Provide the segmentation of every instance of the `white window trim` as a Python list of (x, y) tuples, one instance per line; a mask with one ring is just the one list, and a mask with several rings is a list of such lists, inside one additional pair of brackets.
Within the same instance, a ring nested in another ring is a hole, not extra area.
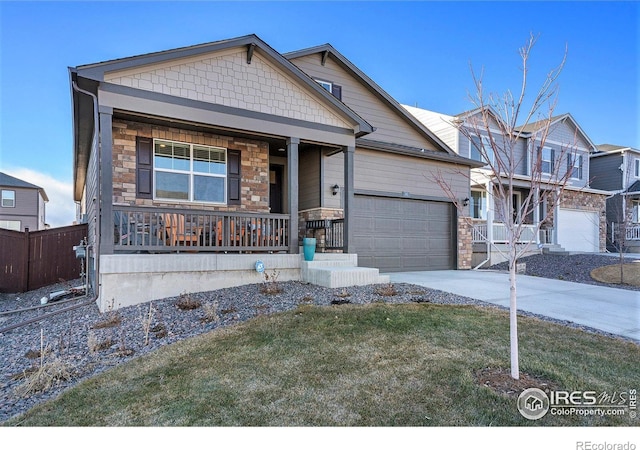
[[(314, 80), (318, 83), (329, 92), (332, 93), (333, 93), (333, 83), (320, 79), (316, 79)], [(328, 90), (327, 88), (328, 86)]]
[[(582, 173), (584, 169), (584, 157), (580, 154), (569, 154), (568, 157), (571, 158), (572, 165), (571, 166), (571, 179), (582, 180)], [(574, 177), (575, 169), (578, 169), (579, 175)], [(581, 161), (579, 165), (575, 165), (577, 161)]]
[[(228, 199), (227, 173), (228, 169), (227, 151), (228, 149), (221, 147), (199, 144), (195, 144), (164, 139), (153, 139), (153, 156), (154, 160), (153, 171), (153, 200), (175, 203), (189, 203), (219, 205), (227, 205)], [(155, 164), (155, 150), (156, 142), (162, 142), (183, 145), (188, 145), (190, 154), (188, 171), (175, 169), (157, 168)], [(160, 197), (156, 195), (157, 186), (156, 177), (156, 172), (173, 173), (189, 175), (189, 186), (188, 199), (185, 200)], [(225, 166), (227, 169), (224, 175), (220, 174), (214, 174), (198, 172), (194, 172), (193, 168), (194, 150), (194, 146), (199, 147), (204, 147), (219, 150), (223, 150), (225, 154)], [(194, 200), (194, 181), (195, 175), (219, 178), (224, 179), (224, 200), (221, 202), (214, 202), (202, 200)]]
[(634, 200), (632, 203), (632, 222), (635, 223), (639, 223), (640, 221), (640, 200)]
[(634, 158), (634, 177), (636, 178), (640, 178), (640, 158)]
[(486, 212), (487, 198), (486, 191), (473, 189), (472, 188), (471, 193), (480, 193), (480, 202), (478, 210), (480, 217), (473, 217), (473, 208), (471, 208), (470, 213), (473, 219), (482, 220), (486, 220)]
[[(16, 192), (15, 190), (11, 190), (3, 189), (1, 192), (1, 206), (7, 208), (15, 208), (16, 200)], [(14, 194), (12, 199), (6, 198), (5, 197), (5, 193), (10, 193)], [(10, 201), (13, 203), (9, 204), (5, 204), (5, 201)]]

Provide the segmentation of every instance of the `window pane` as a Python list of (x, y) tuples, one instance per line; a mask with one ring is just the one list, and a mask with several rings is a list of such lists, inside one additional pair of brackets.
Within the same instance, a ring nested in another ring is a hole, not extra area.
[(9, 190), (2, 190), (2, 196), (1, 205), (4, 207), (15, 207), (15, 191)]
[(189, 145), (160, 141), (156, 141), (155, 150), (154, 164), (156, 168), (160, 168), (186, 171), (190, 170), (190, 150)]
[(473, 218), (478, 219), (484, 219), (484, 193), (480, 191), (471, 191), (471, 199), (470, 210)]
[(226, 174), (226, 155), (224, 150), (206, 147), (202, 147), (194, 146), (194, 172), (206, 173), (224, 175)]
[(479, 137), (475, 136), (474, 135), (471, 139), (470, 158), (471, 159), (479, 161), (482, 161), (481, 152), (480, 154), (481, 145), (481, 141)]
[(171, 173), (163, 172), (156, 172), (156, 184), (155, 182), (156, 197), (159, 198), (185, 200), (189, 200), (189, 176), (186, 174)]
[(201, 201), (223, 203), (225, 200), (225, 178), (216, 177), (200, 176), (194, 175), (194, 201)]

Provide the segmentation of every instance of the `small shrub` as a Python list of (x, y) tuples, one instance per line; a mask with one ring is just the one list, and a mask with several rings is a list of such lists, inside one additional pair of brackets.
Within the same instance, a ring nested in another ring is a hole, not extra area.
[(336, 296), (343, 299), (349, 297), (350, 297), (351, 294), (348, 293), (346, 289), (343, 289), (340, 293), (336, 294)]
[(396, 296), (398, 293), (395, 288), (394, 284), (389, 283), (389, 284), (382, 285), (377, 287), (376, 291), (375, 291), (377, 295), (388, 297), (392, 296)]
[(15, 388), (16, 395), (23, 397), (28, 397), (37, 392), (44, 392), (60, 382), (71, 380), (71, 370), (69, 364), (54, 356), (50, 361), (45, 362), (45, 356), (50, 352), (50, 348), (44, 346), (44, 330), (41, 328), (40, 341), (40, 365), (29, 374), (25, 373), (25, 382)]
[(212, 323), (216, 323), (216, 324), (220, 322), (220, 318), (218, 314), (218, 302), (206, 302), (203, 306), (203, 310), (204, 316), (202, 320), (203, 322)]
[(235, 307), (231, 306), (231, 307), (223, 309), (220, 312), (223, 314), (232, 314), (237, 312), (237, 310)]
[(94, 329), (99, 329), (115, 327), (120, 325), (122, 320), (121, 316), (116, 312), (109, 312), (107, 316), (104, 320), (98, 322), (91, 327)]
[(87, 345), (90, 353), (93, 354), (99, 351), (107, 349), (111, 347), (113, 343), (110, 337), (103, 341), (99, 341), (95, 334), (90, 331), (87, 337)]
[(38, 350), (33, 350), (31, 349), (27, 351), (24, 356), (28, 359), (37, 359), (41, 357), (41, 352)]
[(260, 287), (260, 293), (267, 295), (274, 295), (282, 293), (283, 291), (281, 287), (278, 283), (279, 271), (273, 270), (271, 275), (265, 271), (264, 276), (265, 281)]
[(314, 297), (310, 295), (305, 295), (300, 301), (301, 303), (306, 304), (313, 303), (314, 301)]
[(155, 310), (153, 307), (151, 302), (149, 305), (149, 309), (148, 314), (144, 315), (140, 317), (144, 338), (143, 342), (145, 346), (149, 345), (149, 334), (151, 329), (151, 325), (153, 321)]
[(168, 335), (168, 331), (166, 327), (163, 323), (159, 323), (150, 328), (150, 331), (154, 333), (155, 337), (159, 339), (167, 336)]
[(176, 307), (181, 310), (184, 311), (190, 310), (194, 310), (202, 306), (201, 302), (197, 300), (192, 298), (190, 294), (186, 293), (182, 293), (179, 297), (178, 301), (176, 303)]
[(65, 362), (58, 358), (54, 358), (43, 364), (27, 377), (24, 383), (16, 387), (15, 391), (16, 395), (23, 397), (28, 397), (38, 392), (44, 392), (62, 382), (70, 380), (72, 376), (70, 366)]

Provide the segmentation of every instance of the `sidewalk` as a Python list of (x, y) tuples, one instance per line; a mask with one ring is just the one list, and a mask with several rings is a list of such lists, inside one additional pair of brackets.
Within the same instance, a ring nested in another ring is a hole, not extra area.
[[(517, 293), (518, 309), (556, 319), (569, 321), (636, 340), (640, 342), (640, 291), (611, 288), (522, 275), (517, 276)], [(389, 273), (392, 283), (410, 283), (480, 300), (509, 308), (509, 282), (507, 273), (488, 271), (450, 270), (442, 271)]]

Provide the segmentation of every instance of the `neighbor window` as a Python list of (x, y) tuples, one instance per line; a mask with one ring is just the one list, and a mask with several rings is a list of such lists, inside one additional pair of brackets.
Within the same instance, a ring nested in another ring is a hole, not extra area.
[(484, 191), (476, 191), (472, 190), (470, 200), (470, 213), (472, 218), (477, 219), (486, 219), (485, 215), (486, 201), (486, 196)]
[(10, 230), (20, 231), (21, 229), (21, 223), (20, 221), (8, 220), (0, 220), (0, 228), (2, 228)]
[(484, 162), (488, 164), (494, 162), (494, 153), (492, 145), (491, 147), (491, 142), (488, 136), (472, 136), (470, 142), (470, 159)]
[(582, 179), (582, 175), (583, 159), (582, 155), (573, 155), (569, 154), (567, 157), (567, 170), (570, 174), (570, 178)]
[(226, 155), (226, 149), (222, 148), (159, 140), (154, 140), (154, 171), (155, 181), (154, 186), (155, 198), (172, 200), (215, 203), (226, 203), (226, 176), (227, 172)]
[(634, 160), (634, 175), (636, 178), (640, 178), (640, 158)]
[(635, 223), (639, 223), (640, 221), (640, 201), (633, 201), (632, 206), (632, 222)]
[(549, 174), (553, 173), (554, 169), (554, 150), (547, 147), (543, 147), (545, 148), (539, 149), (540, 153), (540, 157), (541, 161), (540, 168), (541, 173)]
[(1, 203), (2, 207), (15, 207), (15, 191), (11, 190), (2, 190), (1, 195)]

